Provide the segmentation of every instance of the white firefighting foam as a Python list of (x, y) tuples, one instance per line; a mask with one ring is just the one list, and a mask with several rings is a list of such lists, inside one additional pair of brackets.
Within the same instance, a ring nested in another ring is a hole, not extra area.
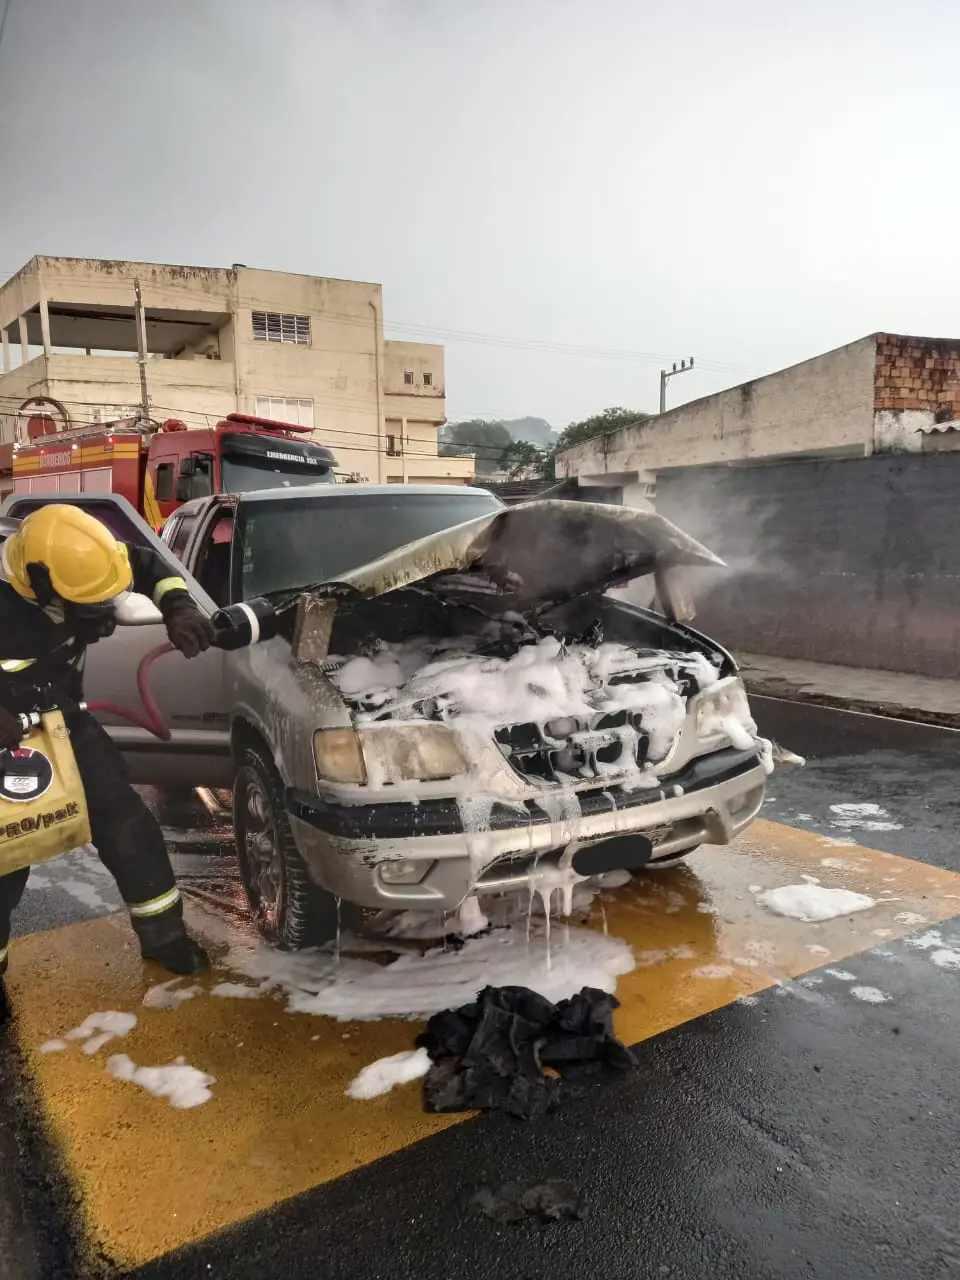
[(127, 1054), (118, 1054), (109, 1058), (106, 1069), (115, 1079), (136, 1084), (154, 1096), (166, 1098), (170, 1106), (179, 1109), (189, 1109), (203, 1104), (213, 1097), (210, 1087), (215, 1083), (215, 1078), (187, 1064), (183, 1057), (178, 1057), (171, 1065), (160, 1067), (138, 1067)]
[[(596, 780), (626, 791), (658, 788), (658, 768), (668, 757), (685, 721), (686, 703), (680, 682), (692, 681), (702, 693), (719, 682), (719, 670), (702, 654), (638, 650), (619, 643), (567, 644), (552, 636), (520, 646), (509, 658), (477, 655), (467, 641), (432, 643), (422, 640), (398, 644), (378, 642), (374, 656), (329, 659), (329, 678), (352, 707), (355, 724), (364, 729), (379, 723), (444, 723), (455, 736), (464, 767), (453, 783), (472, 861), (477, 869), (493, 857), (489, 823), (494, 805), (516, 803), (517, 781), (494, 745), (496, 732), (509, 726), (535, 725), (545, 743), (555, 743), (556, 780), (539, 786), (537, 800), (552, 818), (552, 847), (570, 846), (580, 837), (581, 811), (578, 789)], [(773, 768), (773, 746), (759, 736), (743, 693), (712, 713), (708, 731), (724, 734), (736, 749), (757, 748), (767, 772)], [(391, 750), (376, 751), (376, 731), (367, 734), (363, 744), (370, 788), (404, 787), (405, 780)], [(583, 727), (625, 713), (633, 721), (599, 731)], [(646, 757), (638, 764), (637, 745), (641, 732), (649, 739)], [(562, 898), (569, 895), (569, 886), (556, 885)], [(603, 743), (603, 758), (594, 753)], [(575, 740), (578, 751), (566, 749)]]
[[(495, 730), (508, 725), (531, 723), (539, 725), (547, 738), (559, 720), (592, 720), (621, 711), (637, 713), (650, 740), (649, 759), (654, 765), (667, 755), (682, 725), (685, 707), (676, 681), (668, 673), (679, 668), (690, 672), (703, 690), (718, 682), (718, 670), (701, 654), (642, 653), (619, 643), (565, 645), (556, 637), (521, 646), (510, 658), (482, 656), (467, 651), (445, 652), (426, 643), (382, 644), (375, 657), (353, 657), (331, 673), (331, 679), (345, 698), (359, 703), (358, 724), (387, 718), (399, 720), (422, 719), (425, 704), (443, 722), (490, 737)], [(608, 772), (632, 772), (634, 741), (624, 743), (624, 763), (612, 762)], [(640, 682), (615, 680), (629, 674), (647, 676)]]
[(442, 1010), (470, 1003), (485, 986), (526, 986), (555, 1002), (571, 997), (586, 986), (614, 992), (618, 978), (634, 969), (634, 956), (628, 943), (585, 927), (566, 927), (552, 940), (549, 966), (545, 921), (538, 918), (529, 923), (522, 917), (501, 928), (458, 942), (455, 948), (441, 944), (424, 951), (403, 952), (385, 966), (348, 954), (336, 955), (323, 949), (284, 954), (245, 939), (232, 944), (222, 964), (255, 983), (256, 994), (285, 994), (288, 1011), (362, 1021), (393, 1017), (420, 1020)]

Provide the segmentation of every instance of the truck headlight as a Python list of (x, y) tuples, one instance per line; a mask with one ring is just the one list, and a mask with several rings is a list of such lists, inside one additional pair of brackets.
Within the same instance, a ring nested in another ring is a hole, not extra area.
[(729, 680), (715, 690), (704, 693), (698, 700), (696, 718), (698, 736), (705, 737), (728, 732), (731, 724), (742, 726), (744, 730), (757, 728), (751, 716), (747, 694), (739, 678)]
[(465, 770), (466, 764), (453, 734), (445, 726), (433, 724), (385, 725), (362, 730), (359, 735), (368, 779), (373, 786), (399, 782), (436, 780), (454, 777)]
[(315, 732), (313, 741), (315, 761), (318, 776), (321, 780), (362, 785), (366, 782), (366, 773), (358, 734), (353, 728), (319, 730)]
[(719, 689), (701, 695), (696, 708), (696, 727), (703, 728), (708, 731), (726, 716), (732, 716), (741, 721), (751, 722), (750, 705), (746, 697), (746, 691), (739, 680), (732, 680)]
[(468, 767), (454, 736), (445, 726), (430, 724), (412, 725), (383, 725), (355, 731), (347, 729), (319, 730), (314, 734), (314, 751), (318, 776), (323, 780), (379, 787), (393, 783), (446, 779), (462, 773)]

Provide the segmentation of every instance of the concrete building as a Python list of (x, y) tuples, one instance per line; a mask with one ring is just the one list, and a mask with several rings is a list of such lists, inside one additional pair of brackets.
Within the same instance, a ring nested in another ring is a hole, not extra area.
[(761, 462), (780, 459), (867, 457), (877, 453), (916, 453), (960, 447), (960, 348), (960, 340), (945, 340), (878, 333), (775, 373), (678, 407), (645, 423), (602, 436), (562, 453), (557, 461), (557, 477), (577, 477), (581, 486), (619, 484), (627, 503), (653, 495), (657, 475), (670, 469)]
[[(439, 458), (436, 434), (445, 421), (444, 351), (441, 346), (385, 340), (381, 285), (232, 266), (228, 269), (40, 256), (33, 258), (0, 289), (0, 442), (11, 442), (29, 411), (48, 412), (69, 427), (130, 418), (145, 406), (151, 419), (180, 418), (190, 426), (211, 425), (229, 412), (245, 412), (310, 426), (315, 439), (335, 450), (339, 476), (375, 482), (468, 483), (475, 476), (472, 457)], [(139, 361), (138, 329), (146, 356)]]

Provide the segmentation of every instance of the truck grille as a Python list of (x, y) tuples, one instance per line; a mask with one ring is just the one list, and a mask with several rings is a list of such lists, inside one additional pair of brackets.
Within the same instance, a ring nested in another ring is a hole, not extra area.
[(503, 727), (495, 733), (498, 746), (515, 770), (531, 781), (563, 782), (573, 780), (598, 779), (646, 764), (650, 738), (643, 732), (640, 714), (621, 711), (598, 717), (592, 722), (569, 719), (549, 723), (543, 727), (532, 722)]

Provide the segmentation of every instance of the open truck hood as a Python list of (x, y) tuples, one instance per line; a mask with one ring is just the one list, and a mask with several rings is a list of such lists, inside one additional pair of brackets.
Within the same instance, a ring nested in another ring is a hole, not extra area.
[[(323, 659), (334, 612), (355, 601), (372, 599), (404, 588), (420, 587), (463, 599), (498, 596), (502, 606), (520, 614), (536, 611), (655, 572), (660, 594), (669, 596), (675, 570), (688, 566), (724, 567), (721, 559), (669, 521), (656, 514), (618, 506), (562, 500), (538, 500), (503, 509), (408, 544), (337, 579), (306, 589), (300, 598), (295, 643), (304, 661)], [(316, 643), (306, 643), (311, 630)], [(672, 609), (668, 609), (678, 617), (684, 609)]]

